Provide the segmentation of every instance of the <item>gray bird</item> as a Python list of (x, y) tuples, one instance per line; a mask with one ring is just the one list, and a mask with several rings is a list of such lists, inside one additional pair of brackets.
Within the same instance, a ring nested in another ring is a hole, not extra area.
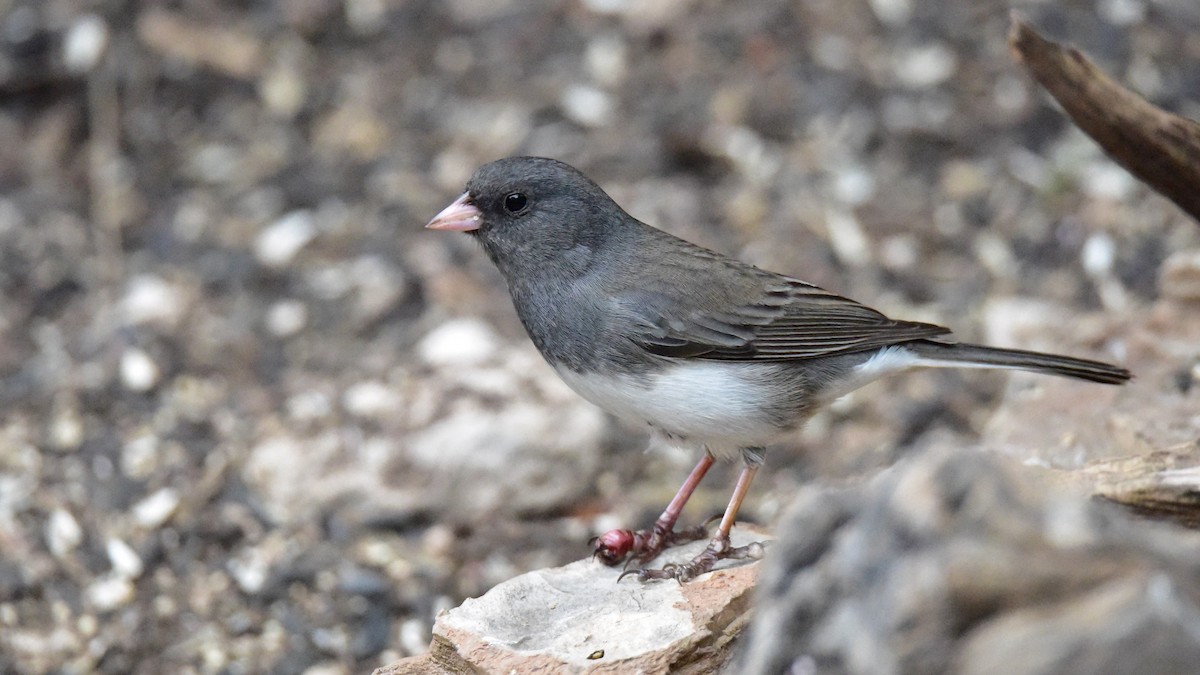
[(635, 571), (641, 580), (671, 578), (685, 581), (710, 570), (718, 559), (760, 557), (761, 544), (732, 548), (728, 534), (751, 482), (764, 457), (763, 447), (800, 427), (821, 406), (886, 374), (922, 367), (1008, 368), (1120, 385), (1131, 377), (1126, 369), (1100, 362), (1057, 355), (953, 342), (946, 327), (889, 318), (878, 311), (795, 278), (766, 271), (700, 247), (645, 224), (625, 213), (600, 187), (572, 167), (552, 159), (517, 156), (482, 165), (469, 180), (464, 194), (428, 222), (428, 229), (467, 232), (478, 241), (506, 280), (516, 310), (533, 343), (562, 379), (581, 396), (618, 417), (648, 426), (676, 440), (703, 447), (705, 453), (673, 500), (649, 530), (613, 530), (595, 539), (595, 554), (610, 565), (628, 557), (645, 565), (667, 546), (708, 536), (703, 527), (674, 530), (682, 508), (715, 459), (741, 456), (744, 465), (723, 518), (706, 550), (686, 564)]

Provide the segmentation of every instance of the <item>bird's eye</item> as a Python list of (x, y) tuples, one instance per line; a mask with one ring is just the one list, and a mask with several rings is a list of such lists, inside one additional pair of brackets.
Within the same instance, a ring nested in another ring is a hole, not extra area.
[(510, 213), (516, 213), (520, 212), (526, 208), (528, 202), (527, 198), (523, 193), (515, 192), (507, 195), (504, 199), (504, 209)]

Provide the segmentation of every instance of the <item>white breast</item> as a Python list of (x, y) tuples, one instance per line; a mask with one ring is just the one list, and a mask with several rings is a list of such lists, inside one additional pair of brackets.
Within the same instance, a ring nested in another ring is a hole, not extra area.
[(782, 430), (772, 422), (764, 410), (773, 407), (770, 399), (779, 392), (768, 383), (771, 365), (698, 361), (670, 366), (657, 374), (637, 375), (602, 375), (595, 373), (579, 373), (566, 368), (558, 368), (558, 373), (566, 383), (583, 397), (616, 416), (635, 423), (646, 423), (673, 436), (706, 445), (714, 454), (732, 454), (741, 448), (762, 446), (777, 438)]

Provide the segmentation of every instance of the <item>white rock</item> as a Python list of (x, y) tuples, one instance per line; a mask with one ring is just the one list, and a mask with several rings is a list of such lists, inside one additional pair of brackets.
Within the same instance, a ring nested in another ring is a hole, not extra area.
[(838, 171), (834, 175), (833, 189), (834, 194), (839, 200), (850, 206), (858, 206), (871, 199), (875, 191), (875, 183), (874, 178), (870, 172), (860, 167), (853, 167)]
[(127, 579), (134, 579), (140, 576), (144, 570), (144, 566), (140, 557), (130, 546), (120, 539), (116, 538), (109, 538), (106, 542), (106, 551), (115, 576)]
[(180, 495), (175, 489), (168, 487), (163, 487), (135, 504), (132, 510), (134, 521), (143, 528), (152, 529), (159, 527), (169, 519), (175, 512), (180, 502)]
[(611, 123), (615, 110), (615, 104), (611, 96), (598, 88), (586, 85), (574, 85), (567, 88), (560, 100), (560, 105), (568, 118), (584, 127), (602, 127)]
[(101, 17), (91, 13), (80, 16), (70, 27), (63, 38), (63, 62), (71, 72), (82, 73), (92, 70), (100, 59), (107, 47), (109, 40), (108, 26)]
[(902, 24), (908, 21), (912, 15), (913, 9), (911, 0), (870, 0), (869, 4), (876, 17), (883, 23), (894, 26)]
[(854, 266), (864, 265), (870, 261), (871, 255), (868, 240), (857, 219), (852, 213), (840, 209), (828, 208), (826, 212), (826, 226), (830, 242), (835, 254), (844, 263)]
[(107, 575), (95, 581), (87, 587), (85, 593), (88, 601), (98, 611), (104, 612), (116, 609), (129, 603), (134, 596), (134, 586), (129, 579), (114, 575)]
[(80, 544), (82, 540), (83, 532), (77, 521), (71, 513), (61, 508), (57, 508), (51, 513), (45, 528), (45, 534), (48, 548), (55, 557), (61, 559)]
[(1111, 236), (1103, 232), (1098, 232), (1091, 235), (1084, 244), (1081, 253), (1081, 261), (1085, 270), (1092, 276), (1105, 276), (1112, 272), (1116, 255), (1116, 244)]
[(430, 365), (463, 368), (480, 364), (489, 360), (496, 354), (499, 344), (498, 338), (489, 326), (477, 319), (469, 318), (460, 318), (448, 322), (436, 328), (424, 337), (417, 346), (416, 351), (420, 358)]
[(139, 274), (130, 279), (126, 287), (125, 293), (121, 300), (121, 311), (126, 322), (133, 325), (156, 323), (172, 326), (177, 324), (186, 309), (183, 294), (168, 282), (157, 276), (149, 274)]
[(1096, 7), (1098, 13), (1103, 20), (1115, 26), (1129, 26), (1141, 23), (1145, 17), (1147, 9), (1145, 3), (1140, 0), (1099, 0)]
[(228, 562), (227, 567), (234, 580), (242, 591), (252, 595), (260, 592), (265, 585), (269, 570), (269, 565), (265, 555), (259, 549), (248, 549)]
[(627, 65), (626, 45), (618, 35), (608, 35), (593, 40), (588, 44), (585, 56), (585, 62), (590, 75), (597, 81), (611, 87), (620, 83), (624, 78)]
[(915, 89), (928, 88), (944, 82), (954, 75), (957, 69), (957, 59), (951, 48), (936, 42), (916, 48), (904, 51), (896, 55), (893, 66), (896, 78), (905, 86)]
[(333, 412), (333, 403), (328, 395), (322, 392), (309, 390), (299, 393), (288, 398), (285, 405), (289, 417), (297, 421), (313, 421), (323, 419)]
[(397, 392), (381, 382), (375, 381), (363, 381), (350, 386), (342, 396), (342, 404), (346, 411), (357, 417), (368, 418), (379, 418), (397, 414), (401, 407), (401, 397)]
[(276, 268), (283, 267), (291, 263), (299, 252), (318, 235), (314, 214), (307, 210), (296, 210), (285, 215), (261, 232), (256, 241), (255, 250), (256, 257), (265, 265)]
[(415, 618), (411, 618), (402, 622), (400, 628), (400, 648), (408, 655), (418, 655), (426, 652), (431, 638), (430, 625), (426, 621)]
[(1083, 173), (1083, 188), (1089, 196), (1097, 198), (1106, 198), (1116, 200), (1124, 200), (1130, 197), (1138, 185), (1136, 179), (1123, 168), (1106, 158), (1100, 158), (1086, 166)]
[(307, 306), (301, 301), (293, 299), (288, 299), (275, 302), (267, 310), (265, 323), (269, 331), (274, 335), (281, 338), (293, 336), (301, 331), (307, 323), (308, 313)]
[(84, 422), (76, 409), (72, 406), (56, 412), (51, 422), (51, 441), (56, 448), (67, 451), (77, 449), (84, 439)]
[(152, 388), (158, 383), (161, 375), (159, 367), (145, 351), (135, 348), (129, 348), (122, 354), (119, 365), (120, 379), (125, 387), (133, 391), (147, 391)]

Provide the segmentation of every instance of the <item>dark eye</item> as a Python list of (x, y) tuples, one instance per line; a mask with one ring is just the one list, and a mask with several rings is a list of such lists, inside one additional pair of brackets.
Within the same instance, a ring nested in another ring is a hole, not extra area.
[(507, 195), (504, 199), (504, 209), (510, 213), (517, 213), (525, 209), (528, 201), (525, 195), (519, 192), (515, 192)]

